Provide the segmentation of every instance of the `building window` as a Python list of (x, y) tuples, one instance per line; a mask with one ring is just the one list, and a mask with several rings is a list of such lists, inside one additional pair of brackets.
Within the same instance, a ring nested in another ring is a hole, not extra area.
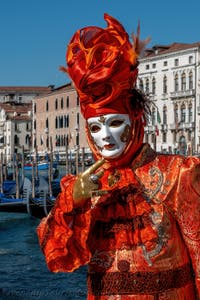
[(66, 101), (66, 106), (68, 109), (69, 105), (69, 96), (67, 96)]
[(174, 81), (174, 88), (175, 92), (178, 92), (179, 88), (178, 75), (179, 74), (175, 74)]
[(67, 126), (67, 116), (65, 114), (64, 119), (64, 128), (68, 127)]
[(155, 77), (153, 77), (152, 82), (152, 94), (155, 95), (156, 91), (156, 82)]
[(79, 96), (77, 96), (77, 108), (79, 105), (80, 100), (79, 102)]
[(174, 62), (174, 66), (179, 66), (179, 59), (175, 59)]
[(145, 90), (148, 95), (149, 93), (149, 79), (147, 77), (146, 82), (146, 90)]
[(79, 143), (79, 132), (77, 132), (76, 135), (76, 144), (78, 147)]
[(178, 105), (176, 105), (174, 109), (174, 122), (177, 128), (179, 120), (178, 119)]
[(163, 124), (167, 124), (167, 108), (165, 105), (163, 108)]
[(146, 65), (146, 70), (149, 70), (149, 65)]
[(63, 98), (61, 98), (61, 109), (63, 109)]
[(139, 89), (142, 91), (144, 91), (144, 87), (143, 80), (141, 78), (139, 81)]
[(191, 142), (192, 140), (192, 133), (189, 129), (188, 134), (188, 141)]
[(154, 107), (152, 110), (152, 125), (154, 126), (156, 123), (156, 111)]
[(185, 104), (182, 104), (181, 109), (181, 122), (184, 123), (186, 122), (186, 109)]
[(55, 121), (55, 127), (57, 130), (58, 126), (58, 118), (56, 116)]
[(166, 94), (167, 92), (167, 76), (165, 75), (163, 79), (163, 93)]
[(167, 143), (167, 136), (166, 132), (163, 132), (162, 135), (162, 141), (163, 143)]
[(34, 113), (36, 113), (36, 103), (34, 103)]
[(188, 119), (189, 123), (191, 123), (193, 118), (192, 105), (192, 103), (190, 103), (188, 109)]
[(184, 91), (186, 90), (186, 76), (184, 71), (183, 74), (181, 76), (181, 90)]
[(163, 64), (163, 66), (167, 66), (168, 65), (167, 61), (164, 61)]
[(153, 69), (157, 68), (156, 67), (156, 63), (153, 63), (152, 66)]
[(77, 114), (77, 125), (79, 126), (80, 121), (80, 117), (78, 112)]
[(17, 147), (19, 144), (19, 139), (17, 135), (15, 135), (14, 138), (14, 143)]
[(192, 64), (193, 62), (193, 56), (189, 56), (189, 64)]
[(175, 130), (173, 133), (173, 143), (175, 144), (177, 141), (177, 134)]
[(63, 128), (63, 116), (60, 116), (59, 119), (59, 128)]
[(192, 90), (193, 88), (193, 74), (191, 71), (189, 74), (189, 90)]
[(49, 105), (47, 100), (46, 105), (46, 111), (50, 110), (49, 109)]
[(58, 100), (56, 98), (55, 103), (55, 108), (57, 111), (58, 107)]
[(47, 117), (46, 122), (46, 127), (48, 130), (49, 126), (49, 122)]

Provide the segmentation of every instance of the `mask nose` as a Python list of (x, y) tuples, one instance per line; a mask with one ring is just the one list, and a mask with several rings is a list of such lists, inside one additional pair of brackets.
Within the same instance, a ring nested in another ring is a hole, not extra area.
[(109, 141), (111, 137), (110, 132), (107, 126), (104, 126), (102, 134), (102, 140), (105, 141)]

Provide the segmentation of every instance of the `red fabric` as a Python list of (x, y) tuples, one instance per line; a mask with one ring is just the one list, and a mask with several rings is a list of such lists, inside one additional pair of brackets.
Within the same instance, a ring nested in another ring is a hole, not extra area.
[[(49, 269), (54, 272), (65, 271), (72, 271), (82, 265), (89, 263), (89, 279), (96, 275), (103, 281), (104, 275), (111, 279), (98, 292), (98, 299), (107, 300), (111, 296), (106, 289), (107, 285), (113, 293), (112, 299), (117, 299), (116, 286), (123, 290), (123, 286), (113, 278), (123, 278), (127, 272), (132, 276), (137, 276), (137, 272), (148, 275), (153, 274), (157, 281), (161, 278), (166, 278), (166, 283), (161, 288), (173, 284), (171, 273), (176, 278), (178, 287), (160, 291), (159, 293), (142, 294), (122, 294), (120, 299), (148, 300), (159, 299), (178, 300), (187, 299), (194, 300), (199, 299), (195, 292), (192, 271), (188, 280), (188, 273), (178, 273), (178, 270), (184, 270), (192, 261), (192, 266), (195, 276), (196, 288), (199, 292), (200, 270), (200, 217), (200, 189), (199, 174), (200, 160), (196, 158), (186, 158), (179, 156), (158, 155), (145, 144), (139, 155), (126, 168), (107, 169), (101, 179), (102, 189), (106, 189), (110, 192), (103, 196), (94, 198), (78, 210), (73, 208), (73, 200), (71, 194), (75, 178), (71, 176), (67, 176), (62, 179), (62, 191), (56, 202), (55, 206), (49, 216), (42, 221), (37, 230), (41, 247), (44, 253)], [(97, 283), (88, 282), (89, 286), (88, 299), (97, 299), (93, 292)], [(146, 284), (145, 279), (143, 279), (144, 291)], [(127, 290), (131, 290), (131, 286), (127, 286)], [(179, 274), (178, 280), (175, 274)], [(149, 287), (155, 289), (154, 285)]]
[(108, 111), (112, 113), (129, 113), (129, 101), (131, 90), (135, 84), (138, 72), (137, 65), (137, 59), (140, 51), (130, 43), (128, 35), (122, 25), (115, 19), (107, 14), (103, 16), (109, 26), (105, 29), (93, 26), (83, 28), (77, 31), (69, 43), (66, 58), (68, 69), (63, 68), (69, 75), (73, 81), (80, 98), (80, 104), (82, 113), (85, 119), (107, 113)]

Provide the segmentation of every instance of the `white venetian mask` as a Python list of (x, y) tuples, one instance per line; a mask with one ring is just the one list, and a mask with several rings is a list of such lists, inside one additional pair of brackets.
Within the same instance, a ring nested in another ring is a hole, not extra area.
[(108, 114), (101, 116), (88, 118), (87, 123), (88, 123), (89, 131), (94, 143), (97, 148), (99, 152), (103, 157), (112, 159), (118, 157), (122, 154), (126, 147), (130, 139), (131, 126), (131, 122), (130, 118), (128, 114)]

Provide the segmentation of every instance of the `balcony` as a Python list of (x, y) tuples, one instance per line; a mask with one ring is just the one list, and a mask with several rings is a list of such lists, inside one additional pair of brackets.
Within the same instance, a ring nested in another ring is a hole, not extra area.
[(187, 123), (180, 123), (176, 124), (174, 123), (169, 125), (170, 130), (193, 130), (195, 128), (195, 124), (194, 122), (191, 122)]
[(171, 99), (187, 98), (193, 96), (195, 96), (195, 90), (194, 89), (192, 90), (179, 91), (173, 92), (170, 93)]

